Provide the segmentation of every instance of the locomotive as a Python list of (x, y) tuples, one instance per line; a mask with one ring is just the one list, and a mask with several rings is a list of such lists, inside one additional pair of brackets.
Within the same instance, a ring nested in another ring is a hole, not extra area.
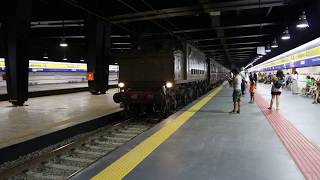
[(126, 54), (121, 56), (118, 61), (119, 65), (119, 85), (120, 92), (114, 94), (113, 98), (116, 103), (120, 103), (127, 111), (136, 112), (148, 112), (146, 111), (158, 112), (162, 114), (167, 114), (192, 101), (208, 91), (214, 86), (222, 82), (225, 78), (225, 74), (229, 72), (227, 69), (210, 58), (207, 58), (205, 54), (190, 44), (174, 40), (151, 40), (140, 43), (138, 47)]

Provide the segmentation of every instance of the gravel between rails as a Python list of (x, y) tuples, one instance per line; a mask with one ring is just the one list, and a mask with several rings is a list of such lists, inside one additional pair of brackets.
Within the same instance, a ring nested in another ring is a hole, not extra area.
[(35, 152), (31, 153), (16, 160), (0, 165), (0, 171), (14, 168), (31, 160), (39, 158), (44, 154), (49, 153), (55, 149), (57, 149), (67, 145), (81, 140), (82, 142), (71, 149), (64, 152), (62, 154), (54, 155), (48, 159), (44, 160), (32, 167), (18, 174), (8, 178), (10, 180), (58, 180), (65, 179), (87, 167), (94, 162), (129, 141), (133, 138), (147, 130), (153, 126), (153, 124), (142, 121), (127, 121), (107, 128), (105, 127), (96, 130), (92, 132), (81, 134), (70, 138), (64, 141)]

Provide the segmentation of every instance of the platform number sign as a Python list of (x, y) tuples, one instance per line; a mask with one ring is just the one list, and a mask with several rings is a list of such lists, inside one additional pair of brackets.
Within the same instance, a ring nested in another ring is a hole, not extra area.
[(94, 79), (94, 72), (87, 72), (86, 75), (86, 79), (89, 81), (93, 81)]

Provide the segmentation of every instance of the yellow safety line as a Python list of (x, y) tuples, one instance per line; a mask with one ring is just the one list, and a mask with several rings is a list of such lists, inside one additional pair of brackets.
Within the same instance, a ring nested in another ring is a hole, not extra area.
[(130, 172), (141, 162), (168, 138), (180, 127), (186, 122), (199, 110), (211, 99), (218, 93), (222, 90), (223, 86), (220, 86), (214, 90), (208, 95), (202, 99), (197, 103), (191, 107), (186, 111), (180, 115), (175, 119), (163, 127), (151, 136), (142, 142), (130, 151), (121, 157), (106, 168), (98, 174), (91, 179), (94, 180), (114, 180), (121, 179), (127, 175)]

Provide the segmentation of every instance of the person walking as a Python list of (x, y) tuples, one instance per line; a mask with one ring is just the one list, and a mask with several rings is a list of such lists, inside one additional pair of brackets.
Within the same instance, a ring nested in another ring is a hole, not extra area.
[(299, 80), (298, 72), (296, 71), (295, 71), (293, 76), (292, 79), (292, 92), (294, 95), (299, 94), (298, 80)]
[(246, 79), (246, 75), (245, 71), (243, 67), (241, 67), (241, 69), (239, 70), (241, 70), (239, 74), (241, 78), (241, 88), (242, 96), (244, 96), (246, 92), (246, 82), (247, 84)]
[(257, 82), (255, 78), (253, 77), (255, 76), (251, 76), (250, 79), (250, 89), (249, 87), (250, 91), (250, 99), (249, 103), (254, 103), (255, 100), (254, 95), (256, 91), (256, 84)]
[(257, 76), (256, 72), (254, 72), (253, 75), (254, 80), (256, 83), (257, 85), (258, 79), (258, 74)]
[(272, 82), (271, 93), (272, 97), (270, 103), (269, 110), (272, 110), (273, 104), (275, 100), (276, 102), (276, 110), (279, 110), (280, 102), (280, 96), (282, 91), (282, 87), (284, 83), (284, 78), (283, 71), (279, 70), (278, 70), (275, 77), (274, 75), (272, 78)]
[(229, 113), (240, 113), (240, 103), (242, 94), (241, 89), (241, 85), (242, 79), (239, 74), (238, 70), (234, 69), (232, 70), (233, 76), (233, 78), (227, 77), (228, 80), (231, 85), (232, 83), (233, 89), (233, 96), (232, 94), (233, 100), (233, 110)]

